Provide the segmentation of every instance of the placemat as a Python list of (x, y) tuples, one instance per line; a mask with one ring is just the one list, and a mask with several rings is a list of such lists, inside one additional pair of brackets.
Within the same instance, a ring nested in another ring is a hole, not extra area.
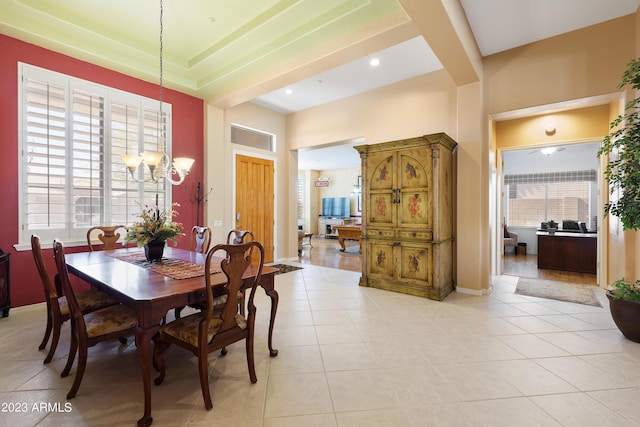
[[(122, 255), (112, 254), (109, 255), (123, 261), (128, 262), (153, 271), (171, 278), (178, 280), (204, 276), (205, 268), (204, 266), (177, 259), (163, 257), (160, 262), (151, 262), (147, 261), (144, 253)], [(220, 272), (218, 269), (212, 269), (212, 273)]]

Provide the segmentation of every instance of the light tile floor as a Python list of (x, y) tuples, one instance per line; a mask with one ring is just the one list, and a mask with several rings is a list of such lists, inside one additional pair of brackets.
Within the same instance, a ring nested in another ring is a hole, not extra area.
[[(259, 291), (256, 348), (257, 384), (249, 383), (243, 344), (232, 345), (227, 356), (210, 355), (210, 377), (214, 409), (206, 412), (201, 395), (195, 358), (181, 349), (172, 349), (167, 356), (167, 376), (162, 386), (153, 386), (153, 425), (298, 427), (353, 426), (640, 426), (640, 345), (624, 339), (612, 323), (603, 293), (597, 292), (603, 308), (514, 295), (517, 277), (497, 276), (491, 296), (472, 296), (454, 293), (441, 302), (358, 286), (359, 273), (308, 265), (304, 269), (276, 276), (280, 302), (273, 341), (280, 355), (270, 359), (266, 345), (269, 299)], [(94, 426), (133, 425), (142, 414), (142, 391), (135, 345), (122, 346), (116, 341), (92, 347), (86, 374), (76, 398), (67, 402), (65, 397), (73, 377), (60, 378), (69, 342), (67, 325), (53, 363), (42, 365), (45, 352), (36, 350), (44, 330), (44, 304), (12, 309), (9, 317), (0, 321), (0, 426)]]

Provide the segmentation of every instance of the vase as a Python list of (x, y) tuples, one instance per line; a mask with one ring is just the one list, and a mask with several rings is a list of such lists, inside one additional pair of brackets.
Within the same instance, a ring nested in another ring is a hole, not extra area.
[(640, 343), (640, 302), (629, 301), (624, 299), (614, 300), (613, 295), (610, 291), (606, 291), (606, 295), (609, 300), (610, 306), (610, 312), (615, 323), (618, 328), (626, 338), (632, 341)]
[(144, 245), (146, 259), (150, 262), (156, 261), (160, 261), (162, 259), (166, 241), (150, 241)]

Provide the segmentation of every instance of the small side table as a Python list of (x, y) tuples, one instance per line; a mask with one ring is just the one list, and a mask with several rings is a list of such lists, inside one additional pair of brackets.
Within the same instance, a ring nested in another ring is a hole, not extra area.
[(8, 317), (9, 313), (10, 305), (10, 294), (9, 271), (9, 258), (10, 254), (3, 252), (0, 248), (0, 310), (3, 314), (3, 317)]
[(313, 248), (312, 244), (311, 243), (311, 239), (313, 235), (313, 233), (305, 233), (302, 239), (307, 238), (309, 239), (307, 244), (304, 243), (304, 239), (303, 241), (303, 245), (307, 245), (312, 248)]

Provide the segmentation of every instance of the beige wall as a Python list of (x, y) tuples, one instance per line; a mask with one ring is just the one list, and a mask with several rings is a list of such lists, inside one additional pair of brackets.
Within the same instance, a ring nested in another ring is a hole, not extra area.
[(631, 15), (624, 17), (486, 57), (484, 61), (484, 102), (488, 114), (493, 114), (613, 93), (617, 91), (616, 87), (628, 61), (635, 56), (635, 44), (632, 36), (636, 32), (634, 17)]
[[(294, 149), (361, 137), (369, 144), (443, 131), (458, 141), (457, 168), (457, 253), (459, 265), (465, 265), (465, 269), (457, 269), (457, 286), (466, 290), (484, 292), (490, 288), (490, 253), (498, 253), (494, 239), (495, 207), (490, 205), (491, 177), (495, 175), (496, 148), (520, 144), (541, 144), (583, 140), (592, 137), (600, 138), (607, 133), (607, 100), (619, 95), (616, 86), (626, 63), (636, 54), (634, 40), (628, 34), (635, 34), (635, 17), (629, 16), (484, 58), (483, 81), (479, 83), (456, 88), (443, 70), (343, 100), (290, 115), (287, 119), (287, 136), (289, 146)], [(524, 119), (524, 115), (539, 116), (545, 106), (553, 108), (552, 117), (558, 120), (554, 137), (539, 141), (534, 134), (513, 142), (513, 133), (529, 127), (525, 133), (534, 132), (543, 116)], [(491, 117), (506, 113), (517, 113), (522, 121), (517, 129), (513, 123), (496, 123)], [(578, 128), (566, 130), (563, 124), (567, 121), (580, 124)]]
[[(635, 37), (628, 36), (636, 33), (636, 16), (630, 15), (621, 18), (490, 56), (485, 59), (484, 85), (485, 91), (485, 107), (490, 116), (499, 119), (495, 124), (496, 157), (501, 149), (523, 146), (536, 146), (601, 139), (609, 132), (608, 124), (618, 113), (625, 94), (616, 88), (627, 63), (636, 54)], [(600, 217), (602, 262), (600, 266), (600, 285), (604, 286), (619, 277), (634, 273), (636, 236), (628, 237), (631, 232), (624, 233), (617, 219)], [(606, 184), (601, 176), (600, 184), (601, 205), (607, 201)], [(551, 121), (557, 129), (552, 137), (545, 134), (544, 129)], [(511, 114), (520, 118), (512, 120), (503, 120)]]
[(303, 148), (364, 137), (364, 143), (368, 144), (413, 137), (430, 133), (445, 132), (455, 139), (456, 127), (456, 88), (446, 72), (438, 71), (337, 101), (288, 115), (287, 120), (287, 144), (292, 149)]
[[(228, 230), (234, 228), (235, 198), (234, 158), (236, 153), (273, 160), (275, 168), (275, 180), (274, 184), (276, 201), (274, 214), (275, 224), (275, 260), (279, 260), (297, 258), (297, 242), (296, 233), (288, 232), (289, 227), (295, 230), (297, 218), (296, 204), (289, 201), (296, 200), (296, 181), (293, 177), (297, 177), (297, 152), (288, 151), (285, 144), (285, 116), (251, 103), (245, 103), (222, 112), (214, 107), (208, 105), (207, 128), (207, 160), (206, 181), (213, 189), (205, 206), (205, 217), (209, 226), (214, 228), (213, 244), (225, 241)], [(276, 149), (275, 153), (230, 143), (230, 127), (232, 123), (274, 134), (276, 138)], [(222, 227), (214, 227), (215, 221), (222, 221)]]
[[(562, 143), (591, 141), (600, 139), (609, 132), (610, 103), (602, 105), (565, 111), (561, 111), (529, 117), (510, 120), (496, 121), (496, 144), (499, 149), (504, 149)], [(555, 133), (549, 135), (544, 131), (549, 124), (555, 128)]]
[[(517, 144), (540, 144), (582, 140), (590, 136), (602, 137), (606, 132), (605, 125), (611, 117), (610, 100), (621, 96), (616, 87), (627, 62), (636, 55), (636, 16), (629, 16), (483, 58), (482, 82), (457, 87), (447, 72), (442, 70), (348, 98), (285, 116), (247, 104), (225, 111), (221, 120), (219, 111), (208, 107), (208, 159), (214, 167), (207, 176), (214, 185), (215, 200), (230, 200), (232, 189), (231, 171), (232, 149), (228, 148), (220, 157), (220, 131), (232, 122), (276, 133), (278, 140), (277, 220), (279, 225), (276, 243), (283, 246), (282, 257), (294, 259), (296, 252), (295, 233), (290, 232), (297, 222), (295, 181), (298, 173), (295, 166), (297, 149), (364, 137), (364, 143), (376, 143), (444, 131), (459, 143), (457, 157), (457, 262), (466, 268), (457, 268), (457, 284), (460, 289), (481, 293), (490, 290), (490, 262), (492, 253), (496, 254), (495, 205), (496, 178), (495, 157), (498, 149)], [(622, 261), (612, 261), (615, 256), (605, 256), (609, 273), (606, 280), (640, 268), (635, 256), (638, 237), (636, 233), (625, 239), (625, 233), (612, 232), (604, 243), (610, 254), (627, 251), (628, 256)], [(559, 121), (556, 136), (537, 142), (536, 133), (545, 108)], [(213, 206), (211, 199), (207, 217), (210, 221), (223, 211), (225, 229), (232, 225), (232, 206)], [(567, 134), (564, 128), (564, 121), (582, 124)], [(508, 115), (522, 122), (502, 123)], [(527, 137), (513, 141), (518, 132), (524, 132)], [(218, 198), (218, 179), (224, 184)], [(315, 180), (314, 171), (309, 171), (309, 178)], [(229, 141), (225, 130), (223, 140)], [(286, 149), (280, 146), (286, 140)]]

